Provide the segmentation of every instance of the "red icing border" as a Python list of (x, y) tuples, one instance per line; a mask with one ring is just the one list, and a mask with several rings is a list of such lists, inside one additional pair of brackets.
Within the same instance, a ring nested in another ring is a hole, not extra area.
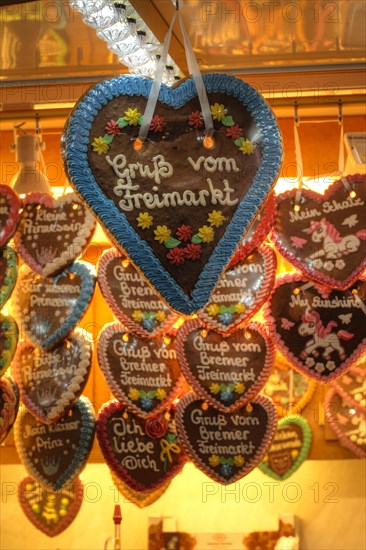
[(20, 210), (21, 204), (20, 200), (18, 196), (8, 185), (4, 185), (0, 184), (0, 196), (4, 196), (8, 199), (8, 203), (10, 207), (10, 212), (8, 218), (4, 227), (0, 227), (0, 247), (3, 247), (10, 239), (16, 230), (21, 216)]

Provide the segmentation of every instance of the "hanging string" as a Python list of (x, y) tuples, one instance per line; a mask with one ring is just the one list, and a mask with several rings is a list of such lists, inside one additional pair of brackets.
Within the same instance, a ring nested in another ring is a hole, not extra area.
[(298, 173), (297, 182), (297, 190), (295, 194), (295, 203), (294, 207), (295, 211), (300, 210), (300, 204), (303, 182), (303, 162), (300, 141), (298, 130), (299, 123), (298, 110), (298, 105), (295, 101), (294, 108), (294, 134), (295, 154), (296, 164)]

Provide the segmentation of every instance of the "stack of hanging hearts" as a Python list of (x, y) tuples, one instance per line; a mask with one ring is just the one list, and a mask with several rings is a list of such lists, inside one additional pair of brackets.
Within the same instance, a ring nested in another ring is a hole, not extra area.
[(25, 407), (15, 423), (15, 441), (18, 453), (26, 469), (31, 476), (22, 482), (19, 497), (22, 507), (35, 526), (49, 536), (55, 536), (69, 525), (81, 506), (82, 485), (76, 477), (85, 465), (93, 444), (95, 425), (93, 409), (88, 399), (80, 396), (87, 381), (92, 362), (92, 342), (88, 334), (75, 327), (84, 314), (93, 295), (96, 279), (93, 266), (77, 259), (91, 240), (95, 226), (94, 218), (73, 193), (56, 200), (47, 194), (30, 193), (22, 201), (21, 217), (14, 239), (16, 251), (24, 263), (19, 270), (17, 283), (12, 299), (13, 312), (23, 331), (23, 340), (18, 345), (12, 367), (14, 377), (19, 387), (21, 399)]

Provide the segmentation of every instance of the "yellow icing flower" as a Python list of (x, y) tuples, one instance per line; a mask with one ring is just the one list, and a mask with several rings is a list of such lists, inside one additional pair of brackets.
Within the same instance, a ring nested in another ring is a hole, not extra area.
[(220, 385), (216, 383), (212, 383), (209, 388), (211, 393), (215, 394), (215, 395), (219, 393), (220, 391)]
[(136, 219), (138, 223), (138, 227), (142, 227), (140, 228), (145, 229), (150, 228), (153, 223), (153, 217), (146, 212), (142, 212), (144, 213), (140, 213), (138, 217)]
[(213, 317), (217, 315), (219, 315), (218, 314), (220, 310), (219, 306), (216, 304), (212, 304), (207, 307), (208, 316), (209, 315)]
[(233, 459), (234, 461), (234, 465), (237, 467), (239, 467), (243, 466), (245, 461), (243, 456), (241, 455), (235, 455)]
[(138, 389), (132, 388), (129, 390), (128, 397), (129, 399), (133, 401), (137, 401), (139, 399), (140, 395), (140, 393)]
[(141, 113), (136, 109), (133, 109), (129, 108), (126, 112), (125, 110), (124, 116), (123, 118), (127, 121), (129, 125), (133, 126), (137, 126), (139, 118), (141, 117)]
[(296, 459), (298, 457), (299, 453), (299, 451), (295, 449), (291, 451), (291, 454), (292, 458)]
[(109, 150), (109, 145), (104, 141), (102, 137), (94, 138), (94, 139), (92, 143), (93, 151), (98, 153), (98, 155), (101, 155)]
[(156, 240), (161, 244), (163, 244), (168, 240), (171, 235), (171, 231), (168, 229), (166, 225), (161, 226), (159, 224), (154, 232), (155, 236), (155, 240)]
[(218, 455), (211, 455), (208, 460), (209, 464), (213, 467), (215, 467), (219, 465), (220, 463), (220, 459)]
[(132, 314), (132, 319), (136, 322), (141, 322), (143, 319), (143, 312), (140, 310), (134, 310)]
[(218, 211), (214, 210), (208, 215), (208, 222), (209, 222), (211, 226), (217, 227), (221, 226), (225, 218), (221, 212), (222, 211)]
[(166, 391), (164, 389), (160, 388), (159, 387), (156, 391), (156, 398), (161, 401), (166, 398)]
[(239, 394), (243, 394), (245, 390), (245, 385), (242, 383), (237, 383), (234, 388), (236, 393)]
[(223, 104), (215, 103), (216, 104), (210, 106), (212, 116), (214, 120), (218, 120), (219, 121), (226, 116), (227, 111), (224, 106)]
[(156, 315), (156, 319), (158, 322), (162, 322), (166, 319), (166, 315), (163, 311), (159, 310)]
[(212, 227), (208, 226), (204, 226), (200, 228), (199, 227), (198, 234), (200, 238), (201, 238), (203, 242), (207, 243), (212, 241), (214, 237), (214, 231)]
[(248, 139), (245, 139), (240, 146), (239, 149), (241, 151), (245, 154), (249, 155), (253, 153), (256, 147), (256, 145)]
[(242, 303), (237, 303), (235, 307), (236, 313), (240, 313), (238, 314), (244, 313), (246, 309), (246, 305)]

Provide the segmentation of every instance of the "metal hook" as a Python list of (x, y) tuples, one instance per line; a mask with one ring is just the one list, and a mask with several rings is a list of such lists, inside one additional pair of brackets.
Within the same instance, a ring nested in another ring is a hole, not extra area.
[(294, 121), (297, 127), (298, 124), (299, 125), (298, 107), (298, 103), (296, 100), (294, 103)]
[(176, 0), (175, 5), (177, 11), (179, 11), (179, 0)]
[(338, 104), (338, 120), (339, 124), (342, 124), (343, 120), (343, 106), (342, 99), (339, 99)]

